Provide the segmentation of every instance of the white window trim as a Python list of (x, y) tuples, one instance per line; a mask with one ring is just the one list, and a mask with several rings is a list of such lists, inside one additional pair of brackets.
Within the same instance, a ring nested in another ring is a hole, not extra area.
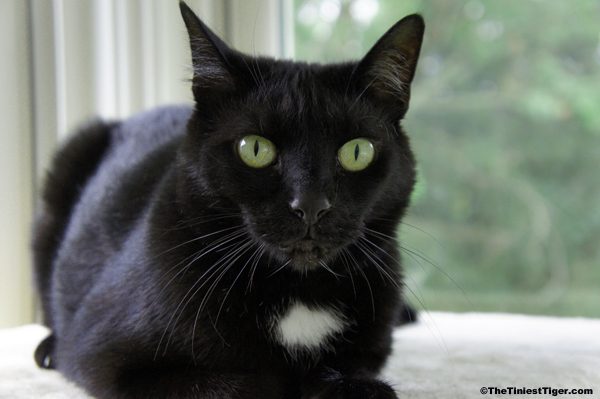
[(29, 69), (30, 61), (28, 19), (28, 5), (21, 1), (0, 1), (0, 46), (4, 57), (0, 65), (0, 86), (2, 90), (0, 97), (0, 180), (2, 184), (2, 192), (0, 196), (0, 219), (2, 223), (0, 230), (0, 327), (12, 325), (31, 320), (33, 312), (33, 299), (31, 285), (31, 275), (28, 239), (33, 205), (33, 169), (32, 120), (30, 107), (32, 96), (31, 74)]

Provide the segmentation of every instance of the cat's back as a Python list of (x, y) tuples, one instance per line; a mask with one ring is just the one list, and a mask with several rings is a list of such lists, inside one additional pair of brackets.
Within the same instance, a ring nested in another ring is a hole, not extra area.
[[(34, 261), (36, 272), (36, 281), (41, 292), (46, 315), (51, 315), (50, 303), (57, 289), (61, 291), (80, 292), (93, 283), (93, 275), (102, 268), (103, 263), (117, 251), (139, 218), (151, 204), (154, 192), (160, 181), (169, 171), (175, 159), (176, 150), (185, 133), (187, 121), (193, 109), (188, 106), (171, 106), (157, 108), (118, 122), (107, 122), (99, 121), (89, 124), (73, 135), (57, 153), (45, 183), (43, 201), (34, 229)], [(46, 324), (52, 325), (52, 317), (47, 317)]]
[[(118, 249), (135, 222), (151, 205), (154, 191), (162, 178), (170, 171), (174, 163), (177, 149), (185, 133), (187, 120), (191, 112), (191, 107), (162, 107), (135, 116), (119, 123), (111, 129), (109, 144), (94, 174), (89, 179), (81, 193), (79, 200), (73, 207), (63, 244), (69, 251), (74, 242), (95, 243), (96, 248), (101, 248), (104, 256)], [(82, 253), (87, 251), (77, 249), (73, 252)]]
[(103, 161), (102, 168), (113, 168), (119, 170), (129, 169), (132, 165), (145, 161), (149, 155), (171, 143), (182, 138), (185, 133), (187, 123), (193, 108), (184, 104), (179, 106), (166, 106), (140, 113), (122, 121), (112, 129), (110, 147)]

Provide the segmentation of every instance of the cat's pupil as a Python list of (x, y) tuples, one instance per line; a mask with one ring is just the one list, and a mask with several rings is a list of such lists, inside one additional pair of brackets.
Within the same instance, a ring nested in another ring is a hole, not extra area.
[(359, 154), (359, 145), (357, 144), (356, 143), (354, 153), (355, 161), (357, 161)]
[(254, 145), (254, 152), (255, 158), (258, 154), (259, 150), (259, 144), (258, 140), (255, 140)]

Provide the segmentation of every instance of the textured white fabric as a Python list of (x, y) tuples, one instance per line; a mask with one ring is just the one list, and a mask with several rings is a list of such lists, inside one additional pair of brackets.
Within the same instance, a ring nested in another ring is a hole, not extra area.
[(500, 387), (535, 388), (542, 387), (565, 388), (593, 388), (593, 395), (566, 395), (558, 397), (571, 398), (600, 398), (600, 319), (557, 318), (503, 314), (476, 314), (426, 313), (420, 312), (421, 321), (416, 325), (402, 327), (395, 332), (394, 353), (384, 373), (387, 380), (393, 383), (402, 398), (454, 399), (471, 398), (551, 398), (551, 395), (482, 395), (479, 390), (483, 387)]
[[(557, 397), (574, 398), (600, 398), (600, 320), (540, 317), (500, 314), (457, 314), (432, 312), (421, 314), (421, 322), (403, 327), (395, 332), (395, 350), (383, 374), (385, 379), (394, 385), (401, 398), (453, 399), (470, 398), (551, 398), (551, 395), (481, 395), (480, 387), (517, 387), (590, 388), (594, 390), (594, 395), (566, 395)], [(81, 391), (64, 380), (57, 372), (37, 369), (32, 356), (36, 345), (47, 332), (41, 326), (30, 325), (0, 331), (0, 399), (70, 399), (86, 397)]]

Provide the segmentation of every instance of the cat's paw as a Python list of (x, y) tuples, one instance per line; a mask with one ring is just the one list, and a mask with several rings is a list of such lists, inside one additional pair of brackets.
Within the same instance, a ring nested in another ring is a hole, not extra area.
[(396, 399), (398, 398), (394, 390), (387, 384), (379, 380), (347, 377), (342, 377), (337, 379), (328, 381), (316, 392), (310, 394), (303, 397), (303, 399)]

